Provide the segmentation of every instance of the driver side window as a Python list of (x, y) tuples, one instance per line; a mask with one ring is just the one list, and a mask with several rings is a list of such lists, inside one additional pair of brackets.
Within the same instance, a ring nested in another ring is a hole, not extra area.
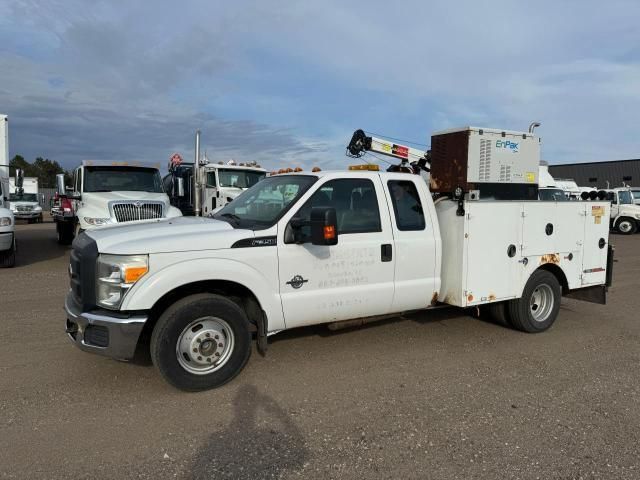
[[(300, 209), (295, 216), (296, 220), (307, 224), (310, 220), (312, 207), (335, 207), (338, 224), (338, 234), (381, 232), (381, 226), (378, 201), (373, 182), (367, 179), (337, 179), (328, 182), (321, 186), (319, 190), (314, 193)], [(310, 226), (306, 225), (300, 228), (299, 234), (304, 241), (310, 238)]]

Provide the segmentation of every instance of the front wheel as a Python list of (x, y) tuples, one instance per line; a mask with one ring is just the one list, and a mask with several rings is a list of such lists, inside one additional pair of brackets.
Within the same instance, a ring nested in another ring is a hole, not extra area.
[(550, 272), (543, 270), (537, 270), (530, 277), (525, 287), (521, 298), (511, 301), (508, 306), (508, 311), (511, 325), (516, 329), (530, 333), (537, 333), (547, 330), (556, 320), (560, 308), (561, 296), (561, 287), (556, 277)]
[(0, 268), (11, 268), (15, 266), (16, 260), (16, 245), (14, 240), (13, 244), (9, 250), (4, 252), (0, 252)]
[(243, 310), (235, 303), (223, 296), (205, 293), (193, 295), (180, 300), (172, 305), (162, 314), (153, 330), (150, 349), (152, 361), (166, 380), (175, 387), (187, 391), (198, 391), (219, 387), (232, 379), (240, 372), (247, 362), (251, 353), (251, 335), (247, 318)]
[(56, 222), (56, 228), (58, 243), (62, 245), (70, 245), (74, 239), (74, 235), (73, 224), (70, 222)]
[(621, 234), (629, 235), (635, 233), (637, 230), (637, 224), (634, 219), (627, 218), (623, 218), (618, 221), (616, 228)]

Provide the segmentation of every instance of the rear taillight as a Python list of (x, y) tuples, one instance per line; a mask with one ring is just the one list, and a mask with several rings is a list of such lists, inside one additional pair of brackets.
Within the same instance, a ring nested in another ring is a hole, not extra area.
[(69, 199), (65, 198), (63, 198), (61, 202), (61, 206), (64, 212), (71, 212), (73, 211), (73, 207), (71, 202)]

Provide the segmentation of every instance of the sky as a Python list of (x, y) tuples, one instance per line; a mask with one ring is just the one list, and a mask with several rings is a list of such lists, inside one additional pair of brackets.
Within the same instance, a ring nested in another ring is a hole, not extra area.
[(175, 151), (192, 160), (195, 129), (202, 130), (202, 146), (211, 161), (257, 161), (269, 169), (289, 167), (343, 168), (351, 162), (343, 152), (355, 128), (428, 146), (432, 132), (466, 125), (524, 131), (532, 121), (541, 121), (542, 158), (552, 164), (640, 157), (640, 37), (638, 1), (438, 1), (242, 1), (174, 1), (0, 0), (0, 112), (10, 116), (10, 156), (20, 154), (31, 160), (40, 155), (57, 161), (70, 170), (84, 160), (131, 160), (165, 164)]

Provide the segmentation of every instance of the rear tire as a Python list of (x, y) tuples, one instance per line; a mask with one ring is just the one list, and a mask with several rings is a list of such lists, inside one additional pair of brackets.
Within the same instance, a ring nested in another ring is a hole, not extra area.
[(16, 244), (14, 239), (13, 245), (8, 251), (4, 252), (0, 252), (0, 268), (14, 268), (16, 261)]
[(220, 295), (204, 293), (192, 295), (178, 301), (169, 307), (160, 317), (152, 333), (150, 351), (153, 363), (167, 382), (179, 389), (187, 391), (199, 391), (219, 387), (234, 378), (245, 366), (251, 354), (251, 334), (249, 328), (249, 322), (244, 311), (235, 303)]
[(530, 277), (525, 287), (521, 298), (508, 302), (508, 312), (513, 328), (530, 333), (537, 333), (547, 330), (556, 320), (560, 308), (561, 294), (561, 287), (556, 277), (550, 272), (543, 270), (537, 270)]
[(508, 309), (508, 302), (494, 302), (485, 305), (485, 309), (487, 314), (497, 323), (503, 326), (511, 326), (511, 321)]
[(620, 233), (626, 235), (634, 234), (637, 230), (637, 224), (635, 220), (627, 217), (624, 217), (617, 221), (616, 230)]

